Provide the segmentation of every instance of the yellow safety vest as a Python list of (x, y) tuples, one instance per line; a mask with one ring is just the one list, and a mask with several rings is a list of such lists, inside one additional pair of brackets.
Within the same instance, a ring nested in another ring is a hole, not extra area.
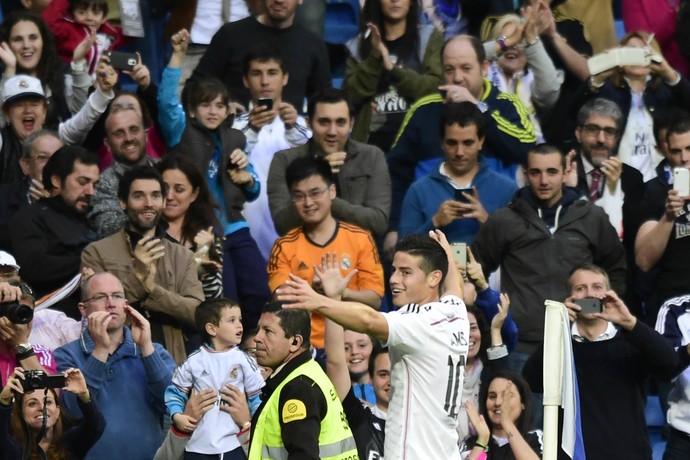
[[(252, 440), (249, 451), (249, 460), (287, 460), (288, 454), (281, 437), (280, 421), (281, 417), (290, 416), (290, 410), (296, 408), (287, 403), (283, 409), (283, 414), (279, 414), (279, 404), (280, 394), (283, 386), (300, 375), (305, 375), (314, 381), (323, 393), (327, 403), (327, 414), (321, 422), (319, 438), (319, 458), (326, 460), (359, 460), (356, 445), (341, 403), (333, 384), (317, 363), (312, 359), (295, 369), (276, 389), (269, 398), (259, 416), (255, 426), (253, 427)], [(296, 411), (304, 409), (304, 405)]]

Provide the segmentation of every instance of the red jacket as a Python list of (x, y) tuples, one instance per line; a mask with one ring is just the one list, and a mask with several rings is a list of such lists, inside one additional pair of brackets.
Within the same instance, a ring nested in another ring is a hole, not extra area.
[[(77, 23), (68, 11), (69, 5), (68, 0), (53, 0), (40, 15), (54, 35), (58, 54), (61, 60), (67, 63), (71, 62), (75, 48), (88, 36), (89, 30), (88, 26)], [(107, 21), (98, 29), (97, 34), (105, 34), (110, 40), (111, 44), (106, 48), (110, 50), (116, 50), (125, 44), (125, 37), (120, 29), (111, 25)], [(89, 72), (93, 73), (100, 54), (103, 50), (95, 43), (89, 51), (86, 58), (89, 66)]]

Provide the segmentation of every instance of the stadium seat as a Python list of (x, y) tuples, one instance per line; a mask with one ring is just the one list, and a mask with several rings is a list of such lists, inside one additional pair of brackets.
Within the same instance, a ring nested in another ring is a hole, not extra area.
[(323, 35), (325, 43), (338, 44), (343, 44), (358, 34), (359, 28), (359, 21), (360, 11), (359, 0), (327, 0), (326, 11), (324, 23), (324, 31)]

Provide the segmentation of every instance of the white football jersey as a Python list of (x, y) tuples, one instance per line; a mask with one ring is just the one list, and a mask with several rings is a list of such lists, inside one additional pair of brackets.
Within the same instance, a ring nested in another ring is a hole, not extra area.
[(188, 357), (186, 361), (176, 370), (173, 376), (173, 383), (180, 388), (193, 388), (198, 392), (210, 387), (218, 394), (216, 404), (209, 412), (205, 413), (191, 437), (186, 447), (186, 451), (207, 454), (219, 454), (227, 452), (240, 446), (236, 436), (239, 430), (229, 414), (219, 409), (220, 399), (220, 389), (226, 384), (232, 384), (249, 396), (258, 393), (265, 383), (255, 362), (245, 353), (236, 346), (228, 350), (219, 352), (210, 350), (203, 346)]
[(394, 312), (385, 314), (389, 329), (388, 346), (392, 365), (391, 390), (384, 450), (386, 459), (438, 459), (451, 460), (460, 459), (456, 427), (464, 376), (464, 368), (468, 351), (469, 329), (466, 306), (460, 298), (451, 295), (442, 297), (439, 301), (423, 305), (409, 304)]

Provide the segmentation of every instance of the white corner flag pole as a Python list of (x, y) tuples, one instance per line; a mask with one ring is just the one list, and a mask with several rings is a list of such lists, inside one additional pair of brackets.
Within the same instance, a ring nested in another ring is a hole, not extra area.
[(563, 376), (563, 337), (562, 310), (566, 308), (563, 303), (550, 300), (546, 300), (544, 340), (543, 398), (544, 412), (544, 439), (543, 460), (556, 460), (558, 452), (558, 419), (559, 407), (562, 402)]

